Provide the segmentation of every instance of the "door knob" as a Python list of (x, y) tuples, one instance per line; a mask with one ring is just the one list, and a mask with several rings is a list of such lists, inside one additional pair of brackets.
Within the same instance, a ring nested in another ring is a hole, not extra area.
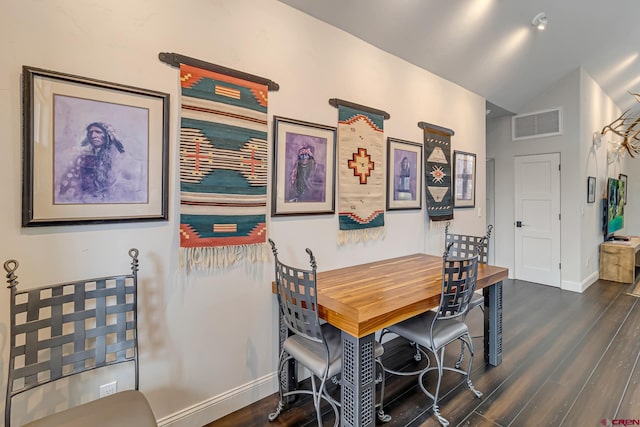
[(521, 221), (516, 221), (516, 227), (518, 227), (519, 228), (524, 226)]

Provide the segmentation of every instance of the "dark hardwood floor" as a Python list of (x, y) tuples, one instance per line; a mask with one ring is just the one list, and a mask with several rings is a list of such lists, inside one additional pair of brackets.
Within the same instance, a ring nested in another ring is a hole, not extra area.
[[(472, 378), (475, 387), (484, 393), (481, 399), (476, 398), (457, 373), (444, 373), (440, 411), (454, 426), (599, 426), (603, 420), (633, 420), (634, 426), (640, 423), (640, 299), (628, 294), (633, 286), (599, 280), (581, 294), (527, 282), (507, 280), (504, 284), (503, 361), (499, 367), (486, 366), (482, 360), (482, 337), (474, 338), (475, 351)], [(385, 410), (393, 419), (384, 426), (439, 426), (430, 409), (431, 402), (416, 385), (416, 377), (401, 377), (387, 374)], [(299, 399), (273, 423), (267, 422), (267, 414), (275, 408), (278, 398), (276, 393), (205, 426), (208, 427), (243, 426), (312, 426), (316, 424), (313, 406), (309, 399)], [(413, 366), (411, 347), (401, 339), (393, 339), (385, 344), (384, 363), (396, 368)], [(482, 312), (476, 308), (467, 317), (473, 336), (482, 335)], [(457, 357), (460, 346), (456, 343), (447, 348), (449, 364)], [(326, 426), (333, 425), (334, 418), (328, 406), (324, 419)], [(427, 377), (426, 385), (433, 384), (434, 377)]]

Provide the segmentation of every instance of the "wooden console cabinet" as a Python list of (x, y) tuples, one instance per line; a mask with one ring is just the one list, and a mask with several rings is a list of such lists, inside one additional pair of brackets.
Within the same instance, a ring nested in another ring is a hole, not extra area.
[(611, 241), (603, 242), (600, 246), (600, 279), (625, 283), (635, 283), (640, 273), (640, 237), (634, 236), (630, 236), (630, 241)]

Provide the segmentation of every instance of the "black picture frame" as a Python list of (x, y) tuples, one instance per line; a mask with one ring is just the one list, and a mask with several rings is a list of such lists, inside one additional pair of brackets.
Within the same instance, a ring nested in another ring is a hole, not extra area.
[(387, 137), (387, 210), (400, 210), (421, 209), (422, 205), (423, 150), (423, 144), (413, 142), (390, 137)]
[(587, 203), (594, 203), (595, 201), (596, 189), (596, 177), (590, 176), (589, 176), (587, 180)]
[(620, 173), (618, 179), (624, 182), (624, 190), (623, 195), (624, 205), (628, 204), (627, 203), (628, 185), (628, 178), (626, 174), (624, 174)]
[(169, 106), (170, 94), (23, 65), (22, 73), (23, 131), (23, 172), (22, 227), (92, 224), (145, 221), (168, 220)]
[(330, 214), (335, 213), (336, 152), (337, 128), (335, 127), (278, 116), (274, 116), (273, 135), (273, 175), (271, 216), (307, 215)]
[(453, 170), (453, 184), (454, 208), (475, 208), (476, 179), (476, 154), (462, 151), (454, 151)]

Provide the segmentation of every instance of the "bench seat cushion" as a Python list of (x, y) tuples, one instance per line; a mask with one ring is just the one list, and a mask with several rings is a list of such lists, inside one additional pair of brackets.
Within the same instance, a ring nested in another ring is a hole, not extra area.
[(25, 427), (84, 427), (88, 426), (109, 427), (122, 427), (126, 426), (147, 427), (156, 427), (157, 425), (154, 415), (145, 397), (140, 391), (132, 390), (126, 390), (50, 415), (25, 425)]

